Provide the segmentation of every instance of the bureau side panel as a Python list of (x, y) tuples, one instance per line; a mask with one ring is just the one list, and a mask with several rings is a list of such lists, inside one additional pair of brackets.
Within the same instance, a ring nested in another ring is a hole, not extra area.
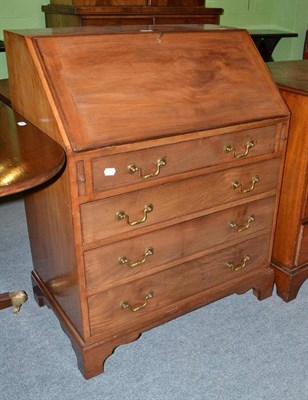
[(49, 94), (48, 86), (44, 78), (43, 72), (30, 39), (12, 32), (5, 32), (6, 56), (7, 56), (8, 68), (12, 105), (14, 109), (32, 123), (67, 149), (69, 149), (69, 145), (64, 131), (59, 126), (60, 121), (54, 113), (55, 109), (50, 103), (52, 100)]
[(79, 333), (83, 337), (83, 328), (80, 304), (80, 297), (78, 284), (77, 269), (71, 200), (70, 199), (68, 176), (67, 169), (62, 176), (52, 184), (40, 190), (37, 190), (25, 197), (25, 204), (34, 270), (38, 275), (51, 295), (53, 296)]

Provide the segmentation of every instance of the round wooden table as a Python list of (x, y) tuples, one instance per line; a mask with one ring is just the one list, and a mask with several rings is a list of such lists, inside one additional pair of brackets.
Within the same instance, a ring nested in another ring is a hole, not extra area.
[[(65, 163), (65, 155), (64, 151), (60, 145), (18, 114), (0, 100), (0, 197), (11, 195), (36, 187), (48, 181), (56, 176), (61, 170)], [(27, 300), (27, 294), (23, 291), (0, 293), (0, 309), (14, 305), (14, 313), (18, 312), (22, 304)]]

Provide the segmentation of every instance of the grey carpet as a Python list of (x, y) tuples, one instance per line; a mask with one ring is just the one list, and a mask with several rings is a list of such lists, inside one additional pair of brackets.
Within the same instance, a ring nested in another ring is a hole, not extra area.
[(88, 381), (84, 380), (76, 366), (76, 358), (69, 341), (52, 312), (46, 307), (38, 308), (31, 293), (30, 273), (32, 266), (23, 204), (22, 200), (0, 202), (0, 292), (24, 289), (29, 293), (29, 300), (18, 315), (13, 315), (11, 309), (0, 310), (0, 400), (30, 399), (35, 400), (85, 400), (89, 399), (124, 400), (170, 400), (241, 400), (308, 400), (308, 281), (303, 285), (296, 300), (286, 304), (276, 294), (260, 303), (250, 292), (240, 296), (234, 295), (179, 318), (143, 334), (139, 340), (128, 345), (120, 346), (105, 364), (105, 373)]

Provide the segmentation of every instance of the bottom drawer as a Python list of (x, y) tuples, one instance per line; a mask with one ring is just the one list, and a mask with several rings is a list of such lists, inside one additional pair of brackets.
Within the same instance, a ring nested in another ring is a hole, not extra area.
[(143, 323), (155, 317), (156, 311), (161, 315), (161, 308), (165, 308), (166, 313), (169, 307), (174, 307), (176, 302), (200, 292), (228, 281), (233, 280), (236, 287), (236, 278), (242, 275), (268, 266), (270, 234), (257, 237), (234, 246), (229, 247), (221, 251), (177, 266), (118, 287), (93, 295), (88, 298), (90, 329), (92, 335), (109, 332), (120, 326), (124, 330), (141, 322)]
[(304, 225), (301, 227), (301, 231), (299, 237), (299, 245), (297, 253), (296, 261), (296, 265), (299, 266), (303, 264), (308, 262), (308, 225)]

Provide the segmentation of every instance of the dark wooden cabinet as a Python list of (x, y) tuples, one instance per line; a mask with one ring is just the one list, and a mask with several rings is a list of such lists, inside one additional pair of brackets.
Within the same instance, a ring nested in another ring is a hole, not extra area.
[(51, 0), (50, 4), (42, 6), (42, 9), (45, 14), (46, 27), (79, 26), (106, 26), (129, 25), (150, 25), (173, 24), (219, 24), (220, 20), (220, 16), (224, 11), (220, 8), (205, 8), (204, 1), (196, 0), (108, 0)]
[[(141, 333), (192, 310), (229, 295), (250, 290), (261, 300), (273, 294), (274, 272), (270, 266), (274, 228), (279, 197), (288, 127), (289, 112), (247, 31), (190, 25), (178, 26), (162, 26), (46, 29), (38, 31), (5, 32), (12, 106), (64, 147), (67, 159), (65, 171), (53, 184), (29, 194), (25, 201), (34, 270), (32, 275), (35, 296), (39, 304), (49, 303), (72, 341), (81, 371), (87, 379), (101, 373), (104, 360), (120, 345), (137, 339)], [(14, 62), (17, 53), (24, 63)]]
[(282, 95), (291, 111), (291, 117), (290, 130), (282, 189), (282, 194), (279, 209), (273, 254), (273, 266), (275, 271), (277, 292), (285, 301), (293, 300), (297, 295), (302, 284), (308, 277), (308, 133), (308, 60), (301, 61), (290, 61), (270, 63), (268, 65), (275, 80), (279, 86)]

